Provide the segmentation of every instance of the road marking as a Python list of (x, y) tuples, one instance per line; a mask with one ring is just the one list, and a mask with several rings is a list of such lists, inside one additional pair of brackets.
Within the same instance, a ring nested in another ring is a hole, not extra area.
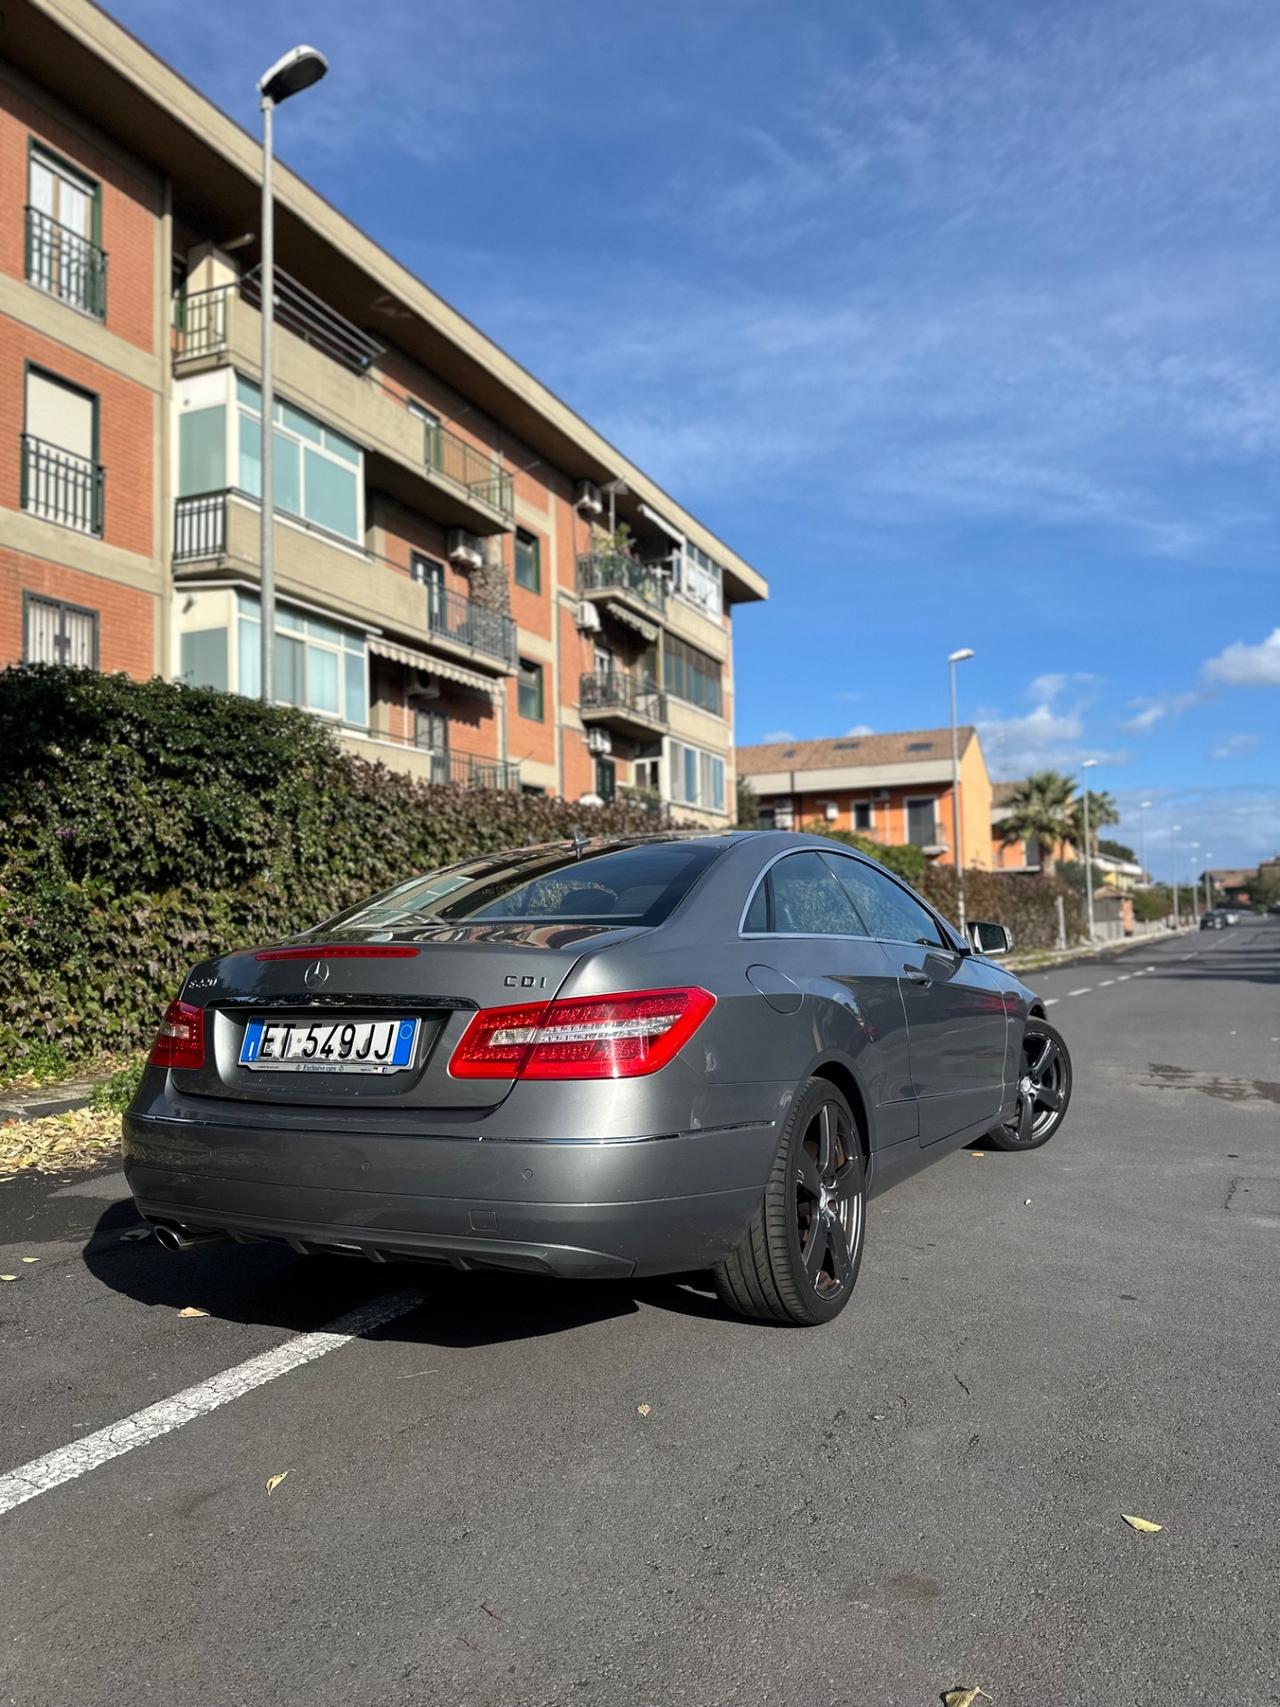
[(1112, 986), (1116, 980), (1109, 979), (1100, 982), (1099, 988), (1103, 988)]
[(1045, 1007), (1056, 1004), (1059, 1000), (1059, 998), (1051, 998), (1053, 997), (1043, 999), (1043, 1004)]
[(1082, 987), (1068, 992), (1068, 996), (1076, 996), (1089, 993), (1092, 987)]
[(415, 1291), (385, 1296), (339, 1318), (321, 1330), (296, 1336), (287, 1342), (50, 1453), (0, 1477), (0, 1515), (107, 1462), (176, 1429), (269, 1382), (319, 1358), (422, 1304), (424, 1295)]
[(1133, 974), (1122, 974), (1118, 976), (1118, 981), (1122, 982), (1128, 980)]

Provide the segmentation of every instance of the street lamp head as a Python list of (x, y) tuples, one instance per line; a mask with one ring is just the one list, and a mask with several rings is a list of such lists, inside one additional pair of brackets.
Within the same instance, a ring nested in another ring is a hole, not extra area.
[(1153, 803), (1149, 800), (1139, 802), (1139, 809), (1143, 811), (1150, 809)]
[(1082, 760), (1081, 769), (1084, 770), (1096, 767), (1101, 762), (1097, 759), (1093, 758)]
[(950, 653), (947, 660), (949, 664), (953, 664), (970, 659), (975, 656), (974, 649), (963, 648)]
[(277, 105), (321, 80), (328, 71), (328, 62), (324, 55), (312, 47), (300, 44), (285, 54), (264, 72), (258, 83), (258, 89), (264, 101)]

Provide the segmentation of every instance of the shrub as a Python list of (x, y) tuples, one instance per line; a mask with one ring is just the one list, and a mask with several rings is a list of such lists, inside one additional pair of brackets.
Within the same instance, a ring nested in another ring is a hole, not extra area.
[(592, 834), (652, 830), (652, 815), (624, 804), (594, 808), (544, 798), (427, 785), (349, 755), (318, 719), (213, 690), (39, 665), (0, 672), (0, 1078), (75, 1062), (105, 1050), (146, 1047), (162, 1008), (193, 961), (254, 941), (280, 939), (410, 874), (486, 849), (567, 838), (578, 827)]
[[(1067, 943), (1082, 941), (1085, 934), (1084, 909), (1081, 897), (1046, 878), (1020, 874), (965, 870), (966, 913), (969, 919), (990, 920), (1008, 925), (1013, 933), (1016, 952), (1055, 948), (1057, 941), (1056, 901), (1059, 894), (1064, 896)], [(957, 914), (957, 875), (952, 867), (930, 865), (919, 888), (943, 915), (954, 920)]]
[(825, 822), (819, 820), (803, 827), (807, 833), (822, 835), (841, 842), (864, 854), (876, 859), (915, 887), (920, 889), (928, 864), (925, 854), (915, 845), (884, 845), (868, 837), (854, 832), (830, 828)]

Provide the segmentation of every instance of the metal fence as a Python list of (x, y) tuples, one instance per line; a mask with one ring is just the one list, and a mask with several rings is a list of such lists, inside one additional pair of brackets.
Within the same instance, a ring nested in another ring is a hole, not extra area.
[(20, 435), (21, 459), (20, 507), (42, 518), (85, 533), (101, 535), (103, 529), (105, 470), (101, 465), (26, 433)]
[(107, 255), (101, 247), (29, 204), (26, 208), (25, 275), (28, 280), (62, 300), (99, 319), (105, 318), (107, 297)]
[(580, 676), (579, 700), (580, 710), (617, 710), (629, 712), (654, 723), (665, 723), (667, 719), (666, 696), (651, 678), (638, 678), (621, 671), (600, 672)]
[(226, 545), (226, 514), (228, 494), (225, 490), (179, 498), (175, 505), (173, 560), (177, 562), (205, 559), (222, 555)]
[(593, 552), (578, 557), (577, 564), (577, 579), (579, 592), (616, 590), (633, 594), (660, 613), (665, 611), (667, 599), (667, 581), (659, 570), (625, 554), (613, 552)]
[(425, 427), (425, 459), (429, 467), (465, 489), (469, 494), (510, 517), (514, 512), (513, 480), (491, 456), (477, 449), (438, 423), (427, 423)]
[(432, 635), (484, 653), (514, 666), (517, 647), (516, 627), (512, 619), (500, 612), (491, 610), (472, 599), (438, 586), (427, 586), (427, 628)]

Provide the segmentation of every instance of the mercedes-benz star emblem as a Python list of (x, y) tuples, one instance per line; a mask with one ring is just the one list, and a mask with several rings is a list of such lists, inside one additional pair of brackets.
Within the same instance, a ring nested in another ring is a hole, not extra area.
[(323, 960), (317, 960), (306, 968), (304, 975), (304, 981), (308, 987), (313, 988), (323, 986), (330, 976), (328, 963)]

